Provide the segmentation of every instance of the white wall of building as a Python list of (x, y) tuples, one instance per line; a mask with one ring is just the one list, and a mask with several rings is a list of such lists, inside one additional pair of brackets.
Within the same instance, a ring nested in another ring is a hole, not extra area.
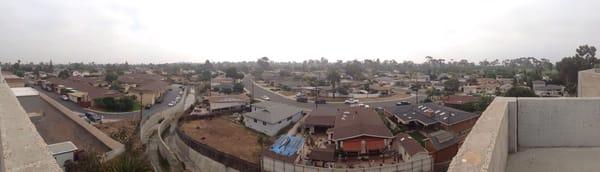
[(298, 121), (302, 116), (302, 112), (297, 112), (299, 113), (294, 114), (290, 120), (285, 119), (281, 121), (278, 123), (273, 124), (259, 120), (256, 120), (256, 123), (255, 119), (247, 116), (244, 116), (244, 122), (245, 126), (246, 126), (260, 132), (270, 136), (274, 136), (276, 134), (283, 128), (291, 123), (294, 123)]

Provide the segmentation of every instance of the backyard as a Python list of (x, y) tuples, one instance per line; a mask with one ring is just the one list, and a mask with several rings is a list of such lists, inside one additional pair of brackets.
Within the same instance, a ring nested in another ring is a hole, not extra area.
[(185, 121), (180, 127), (183, 132), (197, 141), (225, 153), (236, 156), (249, 162), (258, 163), (261, 150), (259, 140), (262, 136), (240, 124), (234, 122), (226, 116), (222, 116), (211, 119)]

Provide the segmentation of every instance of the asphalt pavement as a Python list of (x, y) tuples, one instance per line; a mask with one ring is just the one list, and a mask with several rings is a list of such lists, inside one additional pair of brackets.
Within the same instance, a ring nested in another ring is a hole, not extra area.
[[(176, 96), (177, 98), (178, 92), (183, 89), (179, 89), (180, 84), (173, 84), (168, 87), (172, 90), (167, 90), (164, 96), (162, 103), (158, 103), (153, 106), (149, 109), (142, 108), (142, 113), (146, 116), (150, 115), (168, 108), (168, 103), (175, 99)], [(38, 86), (32, 87), (40, 92), (45, 94), (53, 98), (58, 100), (58, 102), (73, 111), (82, 113), (90, 111), (82, 107), (75, 103), (71, 101), (65, 101), (60, 98), (60, 95), (54, 92), (50, 92), (42, 89)], [(101, 112), (94, 112), (105, 117), (103, 119), (119, 119), (132, 118), (132, 115), (137, 115), (141, 112), (137, 111), (132, 112), (121, 112), (117, 113), (109, 112), (105, 113)]]
[[(257, 85), (255, 85), (249, 77), (244, 77), (243, 81), (245, 88), (253, 95), (255, 99), (259, 99), (265, 95), (270, 98), (270, 101), (278, 102), (296, 106), (306, 109), (325, 108), (342, 108), (350, 105), (337, 103), (333, 104), (319, 104), (317, 105), (312, 102), (306, 103), (299, 102), (292, 100), (286, 98), (269, 90), (267, 90)], [(379, 107), (383, 107), (385, 109), (389, 111), (393, 111), (396, 103), (400, 101), (407, 101), (412, 103), (416, 103), (416, 96), (412, 95), (411, 96), (403, 99), (395, 100), (389, 100), (374, 102), (363, 103), (373, 108)], [(423, 99), (426, 97), (423, 95), (419, 95), (419, 99)]]

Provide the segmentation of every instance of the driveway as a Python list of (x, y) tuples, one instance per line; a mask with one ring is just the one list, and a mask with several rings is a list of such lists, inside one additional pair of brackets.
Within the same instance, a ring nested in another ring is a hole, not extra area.
[[(294, 100), (291, 100), (273, 92), (265, 89), (256, 85), (252, 81), (249, 77), (244, 77), (243, 82), (245, 87), (256, 99), (260, 99), (264, 94), (270, 98), (270, 101), (278, 102), (296, 106), (306, 109), (325, 108), (341, 108), (346, 107), (349, 105), (336, 103), (337, 104), (322, 104), (316, 105), (313, 103), (306, 103), (298, 102)], [(373, 107), (382, 107), (389, 111), (394, 109), (396, 103), (400, 101), (406, 101), (410, 102), (414, 104), (416, 101), (416, 96), (412, 95), (403, 99), (395, 100), (389, 100), (385, 101), (373, 102), (363, 103)], [(419, 95), (420, 101), (426, 97), (423, 95)], [(254, 85), (254, 88), (251, 87)]]
[[(162, 103), (156, 104), (149, 109), (142, 109), (142, 113), (146, 116), (154, 114), (156, 112), (169, 108), (168, 103), (173, 100), (177, 97), (178, 93), (181, 89), (179, 88), (180, 84), (173, 84), (168, 87), (172, 90), (167, 90), (167, 91), (163, 100)], [(55, 99), (60, 103), (71, 110), (77, 112), (83, 113), (90, 111), (87, 109), (82, 107), (75, 103), (71, 101), (65, 101), (60, 99), (60, 95), (54, 92), (50, 92), (42, 89), (38, 85), (32, 88), (34, 88), (38, 91), (47, 95)], [(116, 120), (128, 118), (132, 118), (132, 115), (136, 115), (139, 114), (139, 110), (134, 112), (109, 113), (95, 112), (100, 115), (103, 115), (105, 119), (112, 119)]]

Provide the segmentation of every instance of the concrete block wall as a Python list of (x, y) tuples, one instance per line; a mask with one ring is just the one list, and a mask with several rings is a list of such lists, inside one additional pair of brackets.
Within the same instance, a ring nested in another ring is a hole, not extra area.
[(600, 98), (519, 98), (517, 111), (518, 119), (518, 143), (519, 147), (600, 147)]

